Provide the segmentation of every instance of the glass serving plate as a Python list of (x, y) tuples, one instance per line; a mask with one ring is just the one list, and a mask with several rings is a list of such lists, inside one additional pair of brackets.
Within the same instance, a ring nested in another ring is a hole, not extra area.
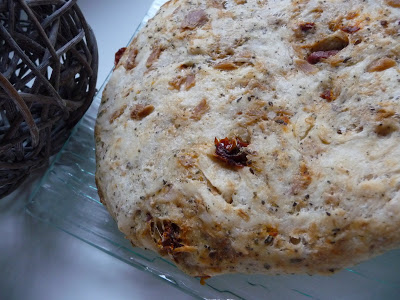
[[(295, 275), (268, 276), (264, 275), (228, 275), (218, 276), (207, 280), (205, 285), (201, 285), (199, 279), (187, 276), (170, 262), (154, 253), (137, 248), (133, 248), (119, 231), (114, 221), (99, 200), (94, 178), (95, 168), (95, 153), (93, 131), (101, 96), (106, 80), (85, 116), (76, 127), (68, 141), (59, 153), (32, 195), (26, 211), (38, 219), (51, 224), (76, 237), (137, 268), (155, 275), (192, 296), (202, 299), (216, 298), (221, 299), (304, 299), (310, 298), (321, 299), (400, 299), (400, 250), (395, 250), (329, 277), (319, 276)], [(138, 30), (154, 15), (165, 0), (156, 0), (145, 17)]]

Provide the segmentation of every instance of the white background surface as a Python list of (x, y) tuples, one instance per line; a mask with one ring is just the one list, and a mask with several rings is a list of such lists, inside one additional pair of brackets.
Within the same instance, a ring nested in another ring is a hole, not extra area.
[[(147, 273), (138, 270), (75, 238), (59, 230), (34, 219), (24, 213), (24, 209), (31, 191), (43, 172), (38, 172), (31, 176), (30, 180), (24, 183), (20, 189), (8, 197), (0, 200), (0, 300), (27, 299), (51, 299), (64, 300), (94, 299), (98, 300), (107, 299), (189, 299), (189, 296)], [(113, 65), (114, 53), (121, 47), (125, 46), (151, 4), (152, 0), (78, 0), (79, 5), (96, 35), (100, 57), (98, 87), (102, 84)]]

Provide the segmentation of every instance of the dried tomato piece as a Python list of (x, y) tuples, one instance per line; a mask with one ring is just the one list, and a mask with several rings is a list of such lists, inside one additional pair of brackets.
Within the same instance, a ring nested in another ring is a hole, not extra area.
[(361, 28), (357, 26), (344, 26), (346, 27), (342, 27), (341, 30), (347, 33), (350, 33), (351, 34), (356, 32), (360, 30)]
[(248, 152), (245, 148), (250, 144), (243, 142), (240, 138), (236, 137), (232, 139), (225, 138), (220, 139), (215, 138), (215, 141), (214, 141), (216, 149), (215, 156), (220, 160), (232, 166), (240, 168), (244, 167), (249, 165), (249, 162), (247, 158)]
[(161, 238), (158, 243), (162, 250), (169, 252), (167, 253), (172, 253), (176, 248), (180, 248), (184, 245), (180, 243), (183, 241), (180, 239), (180, 229), (178, 225), (169, 221), (168, 221), (164, 223), (164, 231), (162, 234)]
[(317, 51), (312, 53), (308, 56), (307, 61), (311, 64), (316, 64), (322, 60), (320, 59), (326, 59), (337, 54), (340, 51), (338, 50), (330, 50), (328, 51)]
[(329, 102), (334, 101), (336, 98), (332, 90), (330, 89), (326, 89), (328, 90), (324, 90), (320, 95), (320, 97), (328, 101)]
[(125, 47), (121, 48), (115, 53), (115, 59), (114, 63), (116, 67), (117, 66), (120, 60), (127, 48)]
[(309, 22), (305, 23), (303, 23), (299, 25), (299, 27), (302, 31), (306, 32), (313, 29), (315, 27), (315, 23)]
[(196, 27), (200, 27), (202, 26), (209, 20), (204, 10), (194, 10), (189, 13), (184, 19), (181, 25), (181, 29), (184, 30), (190, 29), (191, 30), (195, 29)]
[(269, 235), (269, 236), (276, 237), (278, 234), (278, 229), (274, 227), (267, 227), (267, 231)]

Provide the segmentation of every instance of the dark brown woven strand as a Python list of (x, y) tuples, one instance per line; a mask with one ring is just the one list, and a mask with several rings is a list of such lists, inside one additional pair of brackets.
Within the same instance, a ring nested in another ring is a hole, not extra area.
[(86, 22), (75, 0), (0, 0), (0, 197), (7, 195), (17, 188), (32, 171), (47, 164), (49, 157), (59, 151), (68, 137), (74, 125), (81, 119), (93, 100), (97, 78), (98, 60), (97, 44), (93, 32)]

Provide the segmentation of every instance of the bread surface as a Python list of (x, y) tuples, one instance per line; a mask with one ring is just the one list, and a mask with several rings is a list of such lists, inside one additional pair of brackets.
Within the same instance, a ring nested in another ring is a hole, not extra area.
[(135, 246), (150, 249), (170, 258), (189, 275), (202, 276), (239, 272), (276, 274), (289, 273), (330, 274), (400, 245), (400, 2), (395, 0), (343, 1), (272, 0), (186, 1), (175, 0), (167, 2), (124, 51), (104, 92), (95, 129), (97, 166), (96, 179), (101, 201), (105, 204), (121, 230)]

